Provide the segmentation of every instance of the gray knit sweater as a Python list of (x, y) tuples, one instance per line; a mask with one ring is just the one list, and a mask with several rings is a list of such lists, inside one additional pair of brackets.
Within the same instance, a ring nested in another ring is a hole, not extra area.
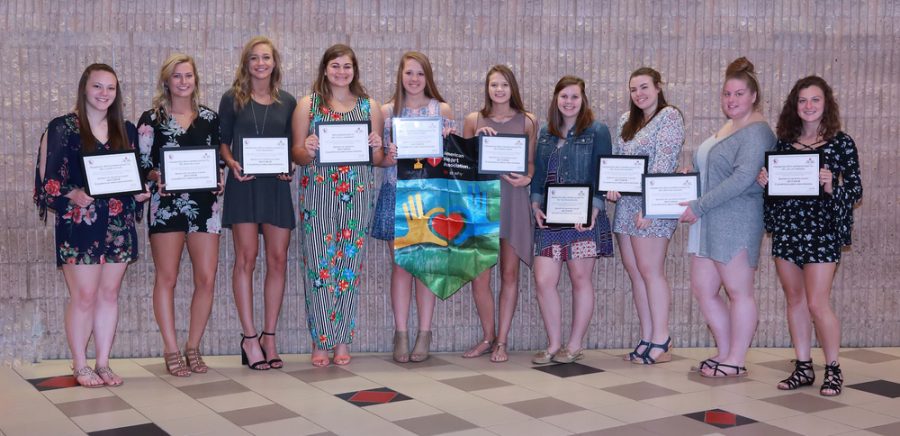
[[(700, 236), (699, 255), (726, 264), (742, 250), (746, 248), (750, 266), (756, 269), (764, 230), (763, 219), (763, 190), (756, 182), (756, 177), (764, 164), (764, 153), (774, 148), (776, 137), (766, 122), (760, 121), (748, 125), (715, 144), (709, 151), (705, 172), (701, 168), (701, 197), (691, 202), (690, 207), (695, 215), (702, 217), (699, 228)], [(694, 158), (694, 167), (698, 169), (696, 152)]]

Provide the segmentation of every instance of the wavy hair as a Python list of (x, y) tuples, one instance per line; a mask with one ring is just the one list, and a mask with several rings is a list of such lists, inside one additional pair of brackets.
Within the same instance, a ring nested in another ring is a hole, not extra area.
[(110, 149), (118, 151), (128, 149), (128, 139), (125, 130), (125, 120), (123, 112), (123, 91), (115, 70), (107, 64), (95, 63), (88, 66), (84, 71), (79, 81), (75, 110), (78, 117), (78, 124), (82, 151), (89, 153), (96, 151), (98, 140), (91, 130), (90, 124), (87, 117), (87, 103), (86, 92), (90, 75), (94, 72), (100, 71), (112, 74), (116, 81), (116, 95), (106, 114), (108, 130), (107, 135)]
[(193, 70), (194, 80), (194, 87), (191, 97), (191, 108), (195, 113), (199, 113), (200, 84), (200, 80), (194, 59), (190, 56), (182, 53), (174, 53), (167, 58), (162, 65), (158, 77), (155, 93), (152, 100), (152, 109), (158, 118), (163, 118), (167, 120), (171, 111), (172, 98), (168, 83), (178, 65), (185, 63), (189, 64)]
[(519, 86), (512, 70), (505, 65), (498, 64), (491, 67), (487, 72), (485, 77), (484, 96), (484, 105), (480, 112), (482, 116), (486, 118), (490, 116), (493, 106), (489, 91), (490, 85), (490, 76), (495, 73), (501, 74), (510, 86), (510, 99), (509, 101), (510, 107), (518, 112), (525, 113), (526, 111), (520, 92)]
[(798, 80), (793, 87), (785, 101), (776, 126), (777, 137), (786, 142), (794, 142), (802, 135), (802, 121), (798, 114), (798, 104), (800, 91), (813, 86), (819, 87), (823, 91), (824, 101), (824, 108), (822, 118), (817, 133), (826, 141), (832, 138), (840, 131), (841, 127), (839, 108), (838, 104), (834, 97), (832, 89), (824, 79), (815, 75), (811, 75)]
[(643, 111), (629, 97), (629, 116), (622, 128), (621, 137), (624, 141), (629, 141), (648, 123), (662, 110), (670, 105), (667, 102), (661, 87), (662, 81), (660, 73), (656, 70), (650, 67), (641, 67), (631, 73), (629, 78), (629, 82), (636, 77), (641, 76), (646, 76), (650, 77), (655, 87), (659, 90), (657, 106), (654, 112), (650, 118), (645, 120)]
[(241, 53), (240, 62), (235, 73), (235, 77), (231, 89), (233, 91), (236, 111), (240, 110), (251, 101), (251, 75), (249, 71), (249, 60), (252, 51), (255, 46), (262, 44), (268, 45), (272, 52), (274, 63), (273, 70), (270, 77), (269, 88), (270, 95), (275, 102), (279, 102), (279, 92), (281, 84), (282, 75), (281, 64), (281, 57), (279, 52), (272, 41), (268, 38), (263, 36), (257, 36), (250, 39), (245, 45)]

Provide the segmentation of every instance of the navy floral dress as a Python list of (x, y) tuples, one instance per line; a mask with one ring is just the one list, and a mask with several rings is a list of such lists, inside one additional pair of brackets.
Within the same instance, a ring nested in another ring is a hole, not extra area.
[[(40, 177), (39, 167), (35, 172), (35, 189), (34, 200), (44, 218), (48, 208), (55, 212), (56, 265), (74, 264), (128, 263), (138, 259), (138, 247), (135, 223), (140, 214), (139, 205), (132, 195), (97, 198), (87, 207), (79, 207), (64, 196), (76, 188), (84, 189), (84, 177), (80, 168), (81, 142), (77, 115), (72, 113), (53, 119), (47, 127), (47, 156), (44, 178)], [(137, 131), (133, 124), (126, 122), (126, 131), (130, 147), (134, 148), (137, 141)], [(109, 150), (109, 145), (97, 143), (97, 151)]]
[[(853, 220), (853, 207), (861, 198), (863, 192), (857, 148), (851, 137), (843, 132), (839, 132), (819, 149), (824, 155), (824, 163), (833, 173), (833, 192), (821, 198), (806, 199), (766, 200), (764, 214), (766, 230), (772, 233), (772, 255), (800, 266), (811, 263), (836, 263), (840, 261), (842, 246), (850, 245)], [(792, 143), (779, 140), (776, 145), (776, 151), (796, 150)]]
[[(158, 169), (161, 155), (160, 148), (165, 147), (220, 146), (220, 128), (217, 114), (209, 108), (200, 105), (197, 117), (186, 130), (174, 118), (168, 116), (162, 108), (159, 113), (153, 110), (149, 110), (143, 113), (138, 123), (140, 158), (140, 165), (146, 174), (153, 169)], [(163, 197), (159, 195), (157, 184), (150, 180), (150, 197), (149, 233), (180, 232), (188, 233), (199, 232), (219, 234), (221, 230), (221, 215), (222, 205), (221, 198), (212, 192), (193, 192)]]

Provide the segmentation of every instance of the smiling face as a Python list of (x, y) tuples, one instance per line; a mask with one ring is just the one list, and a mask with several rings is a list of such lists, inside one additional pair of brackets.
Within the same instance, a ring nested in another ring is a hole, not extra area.
[(823, 90), (817, 86), (813, 85), (799, 91), (797, 105), (797, 111), (798, 115), (803, 122), (810, 123), (816, 123), (821, 122), (825, 111), (825, 99)]
[(488, 83), (488, 93), (491, 100), (494, 104), (504, 104), (510, 101), (511, 95), (511, 87), (509, 82), (503, 74), (499, 72), (494, 72), (489, 76)]
[(721, 96), (721, 108), (724, 114), (730, 119), (740, 119), (745, 117), (753, 112), (757, 94), (751, 91), (745, 82), (740, 79), (729, 79), (724, 84)]
[(252, 48), (248, 57), (247, 67), (252, 79), (261, 81), (265, 80), (269, 80), (275, 67), (275, 60), (272, 47), (268, 44), (264, 43), (259, 43)]
[(557, 107), (563, 118), (567, 123), (574, 122), (582, 108), (583, 98), (580, 86), (573, 84), (565, 87), (557, 94)]
[(405, 59), (402, 72), (402, 85), (407, 96), (414, 96), (421, 95), (424, 91), (427, 85), (426, 76), (424, 69), (420, 63), (413, 59)]
[(166, 83), (172, 98), (191, 98), (195, 90), (196, 84), (196, 79), (194, 70), (192, 66), (189, 62), (183, 62), (176, 65), (171, 75), (167, 80)]
[(114, 102), (116, 98), (118, 84), (115, 75), (106, 71), (98, 70), (90, 73), (84, 89), (86, 109), (100, 112), (106, 112)]
[(654, 83), (652, 78), (647, 75), (639, 75), (632, 78), (629, 82), (629, 87), (630, 97), (632, 101), (646, 116), (650, 116), (655, 112), (658, 105), (660, 90)]
[(333, 87), (349, 87), (354, 77), (353, 60), (347, 55), (343, 55), (328, 61), (325, 72), (328, 83)]

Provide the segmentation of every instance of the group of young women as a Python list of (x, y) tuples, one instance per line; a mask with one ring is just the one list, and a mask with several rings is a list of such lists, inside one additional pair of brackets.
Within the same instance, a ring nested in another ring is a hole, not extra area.
[[(136, 225), (148, 197), (150, 245), (156, 272), (153, 294), (154, 311), (162, 336), (166, 369), (178, 378), (209, 370), (198, 350), (211, 311), (221, 228), (231, 228), (234, 243), (233, 292), (240, 321), (242, 362), (254, 371), (283, 367), (275, 339), (285, 283), (289, 237), (296, 226), (290, 184), (298, 177), (302, 270), (313, 366), (348, 365), (355, 331), (362, 255), (368, 236), (393, 241), (397, 155), (390, 131), (392, 117), (443, 117), (445, 135), (457, 133), (452, 110), (438, 91), (429, 59), (420, 52), (406, 52), (399, 61), (394, 94), (385, 106), (372, 99), (362, 84), (355, 52), (340, 43), (325, 50), (310, 94), (298, 100), (281, 88), (282, 58), (272, 41), (258, 36), (245, 44), (232, 86), (222, 97), (217, 113), (199, 103), (199, 73), (191, 56), (175, 53), (162, 64), (151, 109), (142, 114), (137, 127), (124, 120), (120, 84), (113, 69), (100, 63), (89, 66), (80, 78), (75, 111), (52, 120), (43, 136), (35, 176), (35, 199), (43, 215), (48, 207), (56, 214), (56, 257), (70, 292), (65, 326), (77, 383), (88, 387), (121, 385), (122, 381), (107, 365), (117, 322), (117, 295), (127, 264), (138, 258)], [(532, 357), (535, 364), (574, 362), (583, 357), (584, 339), (594, 308), (593, 268), (597, 257), (613, 255), (612, 233), (616, 233), (622, 260), (630, 279), (642, 336), (625, 359), (639, 365), (671, 361), (673, 345), (668, 326), (670, 290), (665, 274), (666, 251), (678, 222), (690, 223), (691, 287), (715, 339), (719, 352), (696, 368), (705, 377), (746, 376), (745, 357), (758, 320), (752, 285), (764, 229), (773, 233), (773, 254), (788, 304), (788, 321), (797, 356), (795, 371), (777, 387), (791, 390), (815, 382), (810, 356), (812, 320), (827, 361), (822, 395), (839, 395), (843, 380), (838, 361), (840, 326), (830, 304), (831, 285), (842, 247), (850, 243), (853, 207), (862, 194), (856, 148), (851, 138), (840, 130), (838, 107), (828, 84), (816, 75), (799, 80), (786, 100), (774, 135), (760, 111), (762, 96), (752, 63), (740, 57), (727, 68), (720, 99), (727, 122), (695, 151), (692, 170), (701, 174), (702, 196), (688, 204), (679, 220), (643, 218), (640, 197), (594, 190), (591, 224), (566, 228), (546, 227), (542, 210), (544, 187), (554, 183), (595, 184), (600, 154), (648, 156), (648, 173), (675, 173), (685, 136), (682, 113), (666, 101), (659, 72), (643, 66), (629, 77), (630, 108), (620, 118), (614, 135), (593, 116), (583, 79), (568, 75), (557, 81), (543, 126), (525, 109), (516, 77), (508, 67), (496, 64), (486, 72), (483, 108), (464, 117), (463, 136), (521, 134), (529, 136), (528, 174), (501, 175), (500, 288), (496, 311), (488, 270), (473, 280), (472, 290), (484, 337), (462, 355), (468, 359), (488, 354), (492, 362), (507, 361), (507, 339), (518, 299), (520, 261), (532, 268), (549, 346)], [(436, 296), (397, 264), (392, 265), (390, 292), (395, 323), (393, 358), (400, 363), (428, 359)], [(819, 174), (825, 195), (815, 199), (763, 200), (765, 150), (821, 150), (826, 164)], [(145, 194), (90, 198), (77, 163), (83, 152), (136, 149), (149, 186)], [(162, 147), (219, 146), (223, 168), (216, 192), (168, 193), (158, 171)], [(314, 164), (319, 145), (315, 124), (327, 120), (370, 121), (372, 165), (324, 166)], [(269, 178), (243, 174), (239, 145), (246, 138), (287, 137), (297, 170)], [(188, 334), (182, 352), (175, 331), (174, 289), (184, 245), (191, 258), (194, 283)], [(252, 282), (262, 234), (265, 252), (263, 330), (255, 329)], [(572, 282), (572, 325), (564, 343), (559, 280), (564, 262)], [(414, 283), (418, 317), (416, 343), (410, 351), (408, 325)], [(92, 334), (96, 349), (96, 366), (88, 366), (85, 349)], [(612, 226), (605, 212), (606, 201), (616, 205)], [(375, 186), (375, 167), (384, 167), (381, 188)], [(719, 295), (724, 284), (729, 302)]]

